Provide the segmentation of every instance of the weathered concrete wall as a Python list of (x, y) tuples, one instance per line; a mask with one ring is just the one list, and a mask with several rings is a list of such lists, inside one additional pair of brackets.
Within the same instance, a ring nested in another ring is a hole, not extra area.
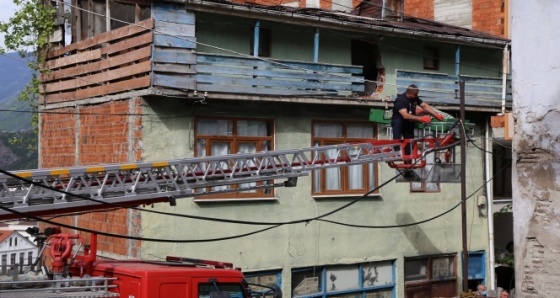
[(515, 240), (516, 278), (516, 297), (558, 297), (560, 290), (560, 213), (560, 147), (560, 111), (558, 103), (560, 88), (558, 81), (560, 74), (560, 56), (557, 51), (560, 46), (560, 1), (514, 1), (512, 8), (512, 65), (513, 72), (515, 132), (513, 140), (513, 159), (515, 163), (513, 170), (513, 201)]
[(472, 0), (434, 0), (434, 19), (437, 21), (467, 28), (472, 28), (472, 14), (473, 10), (472, 4)]
[[(142, 237), (176, 239), (177, 243), (142, 242), (142, 257), (150, 259), (172, 255), (229, 261), (247, 271), (274, 270), (282, 269), (282, 285), (285, 296), (289, 296), (293, 269), (302, 267), (341, 264), (353, 264), (371, 261), (396, 260), (396, 297), (404, 297), (404, 257), (445, 253), (459, 253), (461, 249), (461, 230), (460, 207), (440, 218), (420, 225), (388, 229), (363, 229), (347, 227), (319, 221), (281, 226), (268, 231), (237, 239), (204, 243), (180, 243), (180, 240), (216, 238), (242, 234), (262, 229), (267, 227), (221, 223), (146, 213), (142, 213)], [(350, 121), (367, 120), (369, 108), (343, 107), (263, 102), (233, 102), (210, 100), (204, 105), (190, 101), (155, 98), (147, 100), (144, 113), (144, 156), (147, 161), (193, 156), (193, 115), (205, 115), (231, 117), (262, 117), (274, 119), (275, 129), (275, 150), (310, 147), (312, 120), (344, 119)], [(161, 203), (154, 206), (155, 210), (208, 217), (270, 222), (280, 222), (313, 217), (335, 209), (351, 201), (354, 197), (312, 198), (310, 177), (299, 178), (297, 188), (277, 188), (275, 201), (227, 202), (196, 202), (191, 198), (178, 199), (176, 208)], [(456, 206), (460, 199), (459, 184), (442, 184), (442, 193), (410, 193), (408, 183), (390, 183), (381, 189), (380, 194), (363, 200), (327, 218), (339, 222), (369, 225), (399, 225), (430, 218)], [(469, 249), (474, 251), (487, 249), (487, 219), (480, 217), (472, 199), (467, 205), (469, 224)], [(472, 145), (468, 150), (468, 194), (482, 186), (482, 153)], [(383, 182), (395, 176), (395, 170), (380, 162), (379, 182)]]

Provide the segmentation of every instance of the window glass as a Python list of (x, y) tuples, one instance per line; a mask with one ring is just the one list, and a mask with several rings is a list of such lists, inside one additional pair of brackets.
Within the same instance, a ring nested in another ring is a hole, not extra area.
[[(250, 288), (253, 293), (257, 292), (261, 293), (265, 293), (270, 291), (270, 287), (274, 285), (281, 286), (280, 277), (281, 272), (267, 273), (261, 273), (257, 272), (253, 273), (248, 273), (246, 272), (244, 273), (246, 281), (249, 283)], [(263, 285), (261, 286), (258, 285)]]
[[(313, 171), (313, 194), (344, 194), (351, 193), (362, 194), (373, 189), (377, 186), (377, 168), (373, 162), (368, 164), (363, 164), (340, 167), (333, 167)], [(373, 123), (345, 122), (334, 122), (318, 121), (313, 123), (312, 146), (324, 146), (340, 144), (364, 142), (375, 139), (375, 136), (377, 127)], [(337, 159), (345, 156), (337, 156), (340, 151), (334, 148), (317, 153), (322, 155), (314, 158), (320, 159)], [(360, 152), (349, 150), (347, 154), (356, 154)]]
[[(272, 121), (259, 119), (242, 119), (208, 118), (200, 117), (195, 120), (195, 148), (197, 157), (217, 156), (231, 154), (264, 152), (272, 149), (273, 145), (273, 128)], [(272, 182), (270, 181), (264, 181), (262, 182), (252, 182), (229, 185), (223, 185), (205, 189), (197, 189), (196, 192), (200, 194), (210, 191), (228, 191), (227, 193), (215, 194), (206, 198), (245, 197), (273, 196), (273, 189), (261, 187)], [(212, 171), (229, 170), (230, 164), (216, 162), (211, 165), (212, 169), (200, 169)], [(252, 169), (259, 165), (250, 160), (242, 166)]]
[(427, 279), (427, 266), (428, 260), (426, 259), (416, 259), (414, 260), (409, 260), (405, 261), (405, 281), (411, 281)]
[(320, 286), (322, 282), (322, 270), (309, 270), (294, 272), (292, 274), (292, 297), (302, 296), (321, 292)]
[[(199, 284), (198, 289), (199, 293), (198, 298), (204, 298), (217, 297), (214, 293), (221, 292), (227, 292), (231, 298), (244, 298), (242, 284), (235, 284), (218, 283), (214, 284)], [(223, 297), (225, 296), (218, 296)]]

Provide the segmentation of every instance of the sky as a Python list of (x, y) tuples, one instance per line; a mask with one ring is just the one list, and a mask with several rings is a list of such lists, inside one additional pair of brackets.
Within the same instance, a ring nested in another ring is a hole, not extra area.
[[(16, 5), (14, 4), (12, 0), (0, 0), (0, 21), (5, 22), (7, 22), (12, 15), (13, 15), (16, 10)], [(4, 47), (4, 41), (3, 34), (0, 34), (0, 45), (3, 49)]]

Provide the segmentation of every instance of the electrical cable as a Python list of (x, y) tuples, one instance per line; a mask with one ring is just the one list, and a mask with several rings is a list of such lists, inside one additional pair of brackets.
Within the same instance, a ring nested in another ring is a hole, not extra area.
[[(113, 206), (120, 208), (125, 208), (135, 210), (163, 215), (183, 217), (202, 220), (251, 225), (277, 225), (294, 224), (306, 222), (306, 223), (326, 217), (345, 209), (385, 186), (405, 173), (400, 171), (398, 174), (359, 197), (335, 209), (321, 215), (309, 218), (280, 222), (260, 222), (235, 220), (197, 216), (165, 212), (134, 207), (108, 202), (70, 193), (65, 191), (41, 184), (29, 179), (23, 178), (4, 170), (0, 169), (0, 173), (36, 186), (63, 194), (68, 195), (95, 202), (101, 204)], [(412, 165), (420, 161), (417, 159)]]
[[(389, 225), (366, 225), (352, 224), (335, 221), (324, 219), (317, 219), (324, 222), (328, 222), (334, 224), (350, 227), (357, 228), (383, 229), (388, 228), (398, 228), (411, 226), (420, 224), (434, 220), (445, 215), (449, 213), (458, 207), (463, 203), (459, 202), (451, 208), (441, 213), (430, 218), (412, 223), (407, 224)], [(476, 193), (485, 187), (487, 183), (491, 182), (496, 176), (507, 168), (511, 162), (510, 162), (500, 170), (497, 174), (492, 177), (481, 186), (468, 196), (465, 200), (467, 200), (474, 196)]]

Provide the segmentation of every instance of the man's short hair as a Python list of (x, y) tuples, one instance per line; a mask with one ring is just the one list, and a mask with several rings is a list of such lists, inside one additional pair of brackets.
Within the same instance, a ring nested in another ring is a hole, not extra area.
[(413, 94), (418, 93), (419, 89), (417, 85), (412, 84), (407, 87), (406, 92), (408, 94)]

